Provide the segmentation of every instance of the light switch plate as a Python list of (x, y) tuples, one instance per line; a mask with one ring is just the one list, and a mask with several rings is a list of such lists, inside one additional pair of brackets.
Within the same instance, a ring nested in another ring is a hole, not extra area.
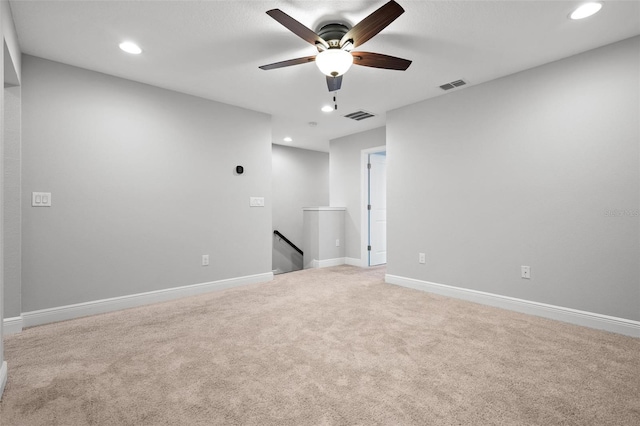
[(51, 193), (47, 192), (32, 192), (32, 206), (35, 207), (50, 207), (51, 205)]
[(253, 207), (264, 207), (264, 197), (250, 197), (250, 206)]

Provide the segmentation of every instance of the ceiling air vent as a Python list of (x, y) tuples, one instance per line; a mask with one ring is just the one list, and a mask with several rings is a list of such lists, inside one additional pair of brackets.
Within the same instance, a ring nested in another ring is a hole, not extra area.
[(439, 87), (443, 90), (450, 90), (464, 85), (467, 84), (465, 81), (460, 79), (460, 80), (453, 81), (440, 86)]
[(361, 110), (345, 115), (344, 117), (359, 121), (369, 118), (373, 117), (376, 115), (375, 114), (365, 111)]

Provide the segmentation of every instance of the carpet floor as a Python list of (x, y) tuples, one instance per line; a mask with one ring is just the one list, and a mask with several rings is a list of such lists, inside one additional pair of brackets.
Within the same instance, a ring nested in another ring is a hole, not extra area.
[(272, 282), (231, 289), (159, 304), (30, 328), (5, 338), (5, 353), (10, 376), (0, 406), (1, 425), (406, 425), (640, 425), (640, 339), (604, 332), (385, 284), (383, 267), (364, 269), (342, 266), (331, 268), (307, 270), (277, 276)]

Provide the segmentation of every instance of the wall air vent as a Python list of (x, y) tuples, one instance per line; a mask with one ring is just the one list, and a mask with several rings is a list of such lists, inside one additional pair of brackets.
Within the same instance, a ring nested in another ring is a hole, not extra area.
[(447, 91), (464, 85), (467, 84), (465, 81), (460, 79), (460, 80), (453, 81), (439, 86), (441, 89)]
[(376, 115), (375, 114), (365, 111), (361, 110), (345, 115), (344, 117), (359, 121), (369, 118), (373, 117)]

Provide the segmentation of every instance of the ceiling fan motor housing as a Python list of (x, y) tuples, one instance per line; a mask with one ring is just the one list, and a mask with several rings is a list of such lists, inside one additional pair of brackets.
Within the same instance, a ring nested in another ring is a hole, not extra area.
[[(343, 24), (335, 23), (331, 23), (323, 26), (317, 31), (317, 34), (328, 43), (330, 48), (340, 48), (339, 42), (345, 34), (349, 31), (349, 27)], [(324, 50), (324, 46), (318, 45), (317, 44), (319, 52), (320, 51)]]

